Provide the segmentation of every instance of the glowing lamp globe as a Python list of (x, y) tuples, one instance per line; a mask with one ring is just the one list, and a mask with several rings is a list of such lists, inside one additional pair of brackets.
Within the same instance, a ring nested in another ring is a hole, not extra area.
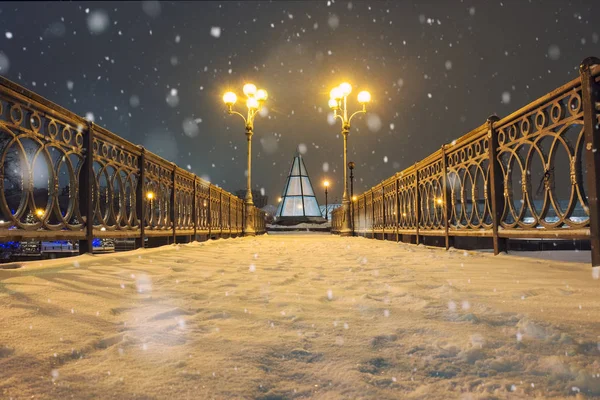
[(36, 214), (38, 217), (42, 217), (44, 214), (44, 210), (42, 209), (38, 209), (36, 210)]
[(154, 198), (154, 194), (152, 192), (148, 192), (146, 196), (148, 198), (146, 199), (152, 200)]
[(247, 100), (246, 104), (249, 109), (258, 109), (259, 106), (257, 98), (251, 97)]
[(363, 91), (359, 93), (357, 97), (358, 98), (358, 102), (362, 104), (365, 104), (371, 101), (371, 97), (370, 93), (366, 91)]
[(331, 98), (328, 103), (330, 108), (333, 110), (339, 109), (338, 100)]
[(339, 100), (343, 97), (343, 93), (341, 89), (338, 87), (334, 87), (330, 92), (330, 98), (332, 99)]
[(224, 94), (223, 99), (224, 103), (228, 106), (233, 106), (237, 100), (237, 96), (232, 92), (228, 92)]
[(325, 187), (329, 187), (329, 183), (330, 185), (329, 181), (324, 181), (324, 185)]
[(256, 93), (256, 96), (255, 96), (258, 101), (266, 101), (268, 97), (268, 95), (267, 91), (263, 89), (259, 89)]
[(351, 92), (352, 91), (352, 87), (350, 83), (345, 82), (341, 84), (340, 85), (339, 87), (342, 92), (344, 96), (348, 96)]
[(250, 83), (243, 85), (243, 91), (245, 95), (249, 97), (253, 96), (257, 93), (257, 89), (255, 85)]

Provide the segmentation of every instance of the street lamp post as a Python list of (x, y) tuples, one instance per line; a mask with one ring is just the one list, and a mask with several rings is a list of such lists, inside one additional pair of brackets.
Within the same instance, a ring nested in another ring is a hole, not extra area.
[(329, 181), (324, 181), (325, 191), (325, 216), (326, 222), (328, 219), (328, 193)]
[(245, 213), (243, 231), (244, 236), (255, 236), (253, 216), (253, 201), (251, 187), (251, 140), (253, 135), (254, 123), (254, 119), (256, 115), (261, 108), (263, 103), (267, 100), (268, 96), (267, 92), (262, 89), (257, 89), (254, 84), (249, 83), (244, 85), (243, 92), (247, 96), (246, 105), (248, 109), (247, 117), (240, 113), (233, 110), (233, 106), (237, 100), (236, 94), (232, 92), (224, 93), (223, 100), (227, 107), (228, 114), (235, 114), (239, 116), (244, 120), (245, 128), (245, 134), (248, 142), (247, 151), (247, 169), (248, 173), (247, 180), (247, 191), (245, 199)]
[(366, 113), (366, 105), (371, 101), (371, 96), (369, 92), (363, 91), (358, 94), (357, 100), (361, 104), (362, 109), (355, 112), (348, 117), (347, 104), (347, 98), (353, 89), (349, 83), (343, 83), (338, 87), (332, 89), (330, 93), (329, 107), (334, 111), (334, 118), (339, 118), (342, 122), (342, 133), (344, 145), (343, 153), (344, 157), (343, 163), (344, 167), (344, 188), (342, 201), (343, 213), (342, 226), (340, 232), (340, 236), (352, 236), (352, 231), (350, 225), (350, 200), (347, 191), (347, 172), (346, 168), (347, 162), (347, 139), (350, 129), (350, 123), (353, 117), (361, 113)]
[(348, 163), (348, 167), (350, 170), (350, 196), (352, 199), (353, 195), (353, 177), (354, 179), (353, 171), (355, 167), (355, 163), (351, 161)]
[(353, 178), (354, 180), (353, 170), (355, 167), (355, 163), (351, 161), (348, 163), (348, 167), (350, 170), (350, 196), (352, 200), (351, 203), (351, 210), (350, 214), (351, 222), (351, 226), (352, 236), (354, 236), (354, 203), (356, 200), (353, 194)]

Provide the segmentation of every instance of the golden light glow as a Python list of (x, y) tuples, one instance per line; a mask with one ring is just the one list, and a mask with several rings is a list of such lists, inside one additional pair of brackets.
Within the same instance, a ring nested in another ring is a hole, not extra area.
[(353, 201), (357, 201), (357, 196), (353, 196), (352, 199)]
[(352, 87), (350, 83), (345, 82), (341, 84), (340, 85), (339, 87), (342, 92), (344, 96), (348, 96), (351, 92), (352, 91)]
[(404, 211), (402, 214), (403, 217), (406, 217), (407, 215)]
[(359, 103), (363, 104), (367, 103), (371, 101), (371, 94), (367, 91), (362, 91), (358, 94), (357, 98)]
[(323, 181), (325, 182), (323, 183), (325, 187), (329, 187), (330, 184), (329, 181), (325, 180), (327, 181)]
[(437, 197), (436, 202), (438, 205), (442, 205), (443, 204), (443, 200), (442, 198), (438, 198)]
[(247, 97), (253, 96), (257, 93), (257, 89), (255, 85), (250, 83), (248, 83), (243, 86), (243, 92)]
[(339, 107), (338, 100), (331, 98), (328, 103), (329, 107), (333, 110), (337, 110)]
[(228, 106), (232, 106), (237, 101), (237, 97), (235, 93), (231, 92), (228, 92), (224, 94), (223, 99), (224, 103)]
[(259, 104), (257, 99), (253, 97), (249, 97), (247, 100), (246, 104), (249, 109), (258, 109), (259, 105)]
[(258, 101), (266, 101), (268, 97), (268, 95), (267, 91), (263, 89), (259, 89), (256, 93), (256, 96), (255, 96)]
[(338, 87), (334, 87), (330, 92), (330, 98), (332, 99), (339, 100), (343, 97), (343, 93), (341, 89)]
[(42, 217), (44, 214), (44, 210), (42, 209), (38, 209), (36, 210), (36, 214), (38, 217)]
[(281, 202), (282, 200), (282, 199), (280, 196), (278, 199), (278, 202)]
[(148, 200), (152, 200), (154, 197), (154, 193), (152, 192), (147, 192), (146, 196)]

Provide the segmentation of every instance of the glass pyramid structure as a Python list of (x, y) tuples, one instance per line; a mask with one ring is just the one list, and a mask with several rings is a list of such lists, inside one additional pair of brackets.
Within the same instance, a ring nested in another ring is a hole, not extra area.
[(301, 154), (298, 151), (293, 159), (291, 168), (285, 184), (275, 216), (277, 222), (299, 223), (309, 221), (322, 222), (323, 218)]

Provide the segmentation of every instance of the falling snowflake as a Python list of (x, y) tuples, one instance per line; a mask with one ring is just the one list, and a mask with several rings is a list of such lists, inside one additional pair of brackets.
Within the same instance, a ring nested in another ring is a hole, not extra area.
[(210, 32), (211, 36), (216, 37), (214, 38), (219, 38), (221, 34), (221, 28), (216, 26), (212, 26)]
[(329, 16), (328, 20), (328, 24), (330, 28), (334, 30), (339, 27), (340, 21), (338, 16), (334, 14), (333, 14)]
[(93, 34), (100, 34), (104, 32), (108, 28), (110, 24), (110, 20), (108, 15), (105, 11), (101, 10), (95, 10), (90, 13), (87, 18), (87, 24), (89, 31)]

